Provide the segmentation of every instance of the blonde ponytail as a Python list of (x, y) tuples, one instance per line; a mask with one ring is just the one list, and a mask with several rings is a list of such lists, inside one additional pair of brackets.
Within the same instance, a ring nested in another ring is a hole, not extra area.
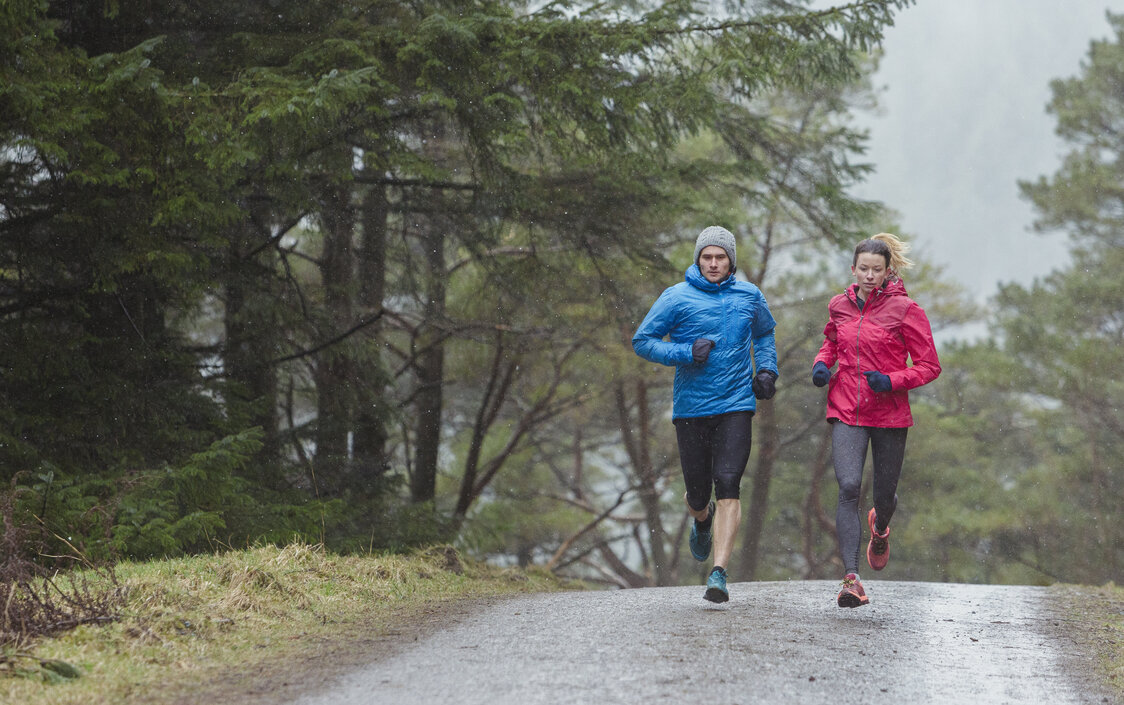
[(911, 248), (909, 244), (899, 239), (896, 235), (884, 232), (873, 236), (871, 239), (880, 241), (885, 243), (890, 251), (890, 259), (889, 268), (896, 273), (900, 273), (905, 270), (910, 269), (915, 263), (905, 256)]
[(859, 254), (868, 253), (880, 255), (886, 258), (888, 268), (892, 274), (900, 275), (903, 271), (912, 267), (915, 263), (907, 258), (906, 254), (910, 249), (910, 245), (892, 234), (883, 232), (862, 241), (856, 246), (852, 264), (856, 263)]

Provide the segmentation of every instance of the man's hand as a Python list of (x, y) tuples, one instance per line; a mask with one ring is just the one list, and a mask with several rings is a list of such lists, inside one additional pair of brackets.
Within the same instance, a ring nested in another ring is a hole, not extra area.
[(713, 340), (703, 338), (699, 338), (692, 344), (692, 356), (695, 363), (705, 363), (709, 356), (710, 351), (716, 345)]
[(776, 392), (775, 383), (777, 376), (772, 370), (763, 370), (756, 375), (752, 381), (752, 389), (756, 398), (760, 400), (767, 400), (772, 398)]

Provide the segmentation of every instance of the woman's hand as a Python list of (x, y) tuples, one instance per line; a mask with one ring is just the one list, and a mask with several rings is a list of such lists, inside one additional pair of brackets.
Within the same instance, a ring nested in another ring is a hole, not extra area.
[(831, 371), (823, 361), (817, 361), (813, 367), (812, 378), (813, 384), (818, 387), (823, 387), (828, 383), (831, 377)]
[(877, 371), (867, 371), (862, 373), (866, 378), (871, 389), (876, 392), (887, 392), (892, 391), (892, 383), (888, 376)]

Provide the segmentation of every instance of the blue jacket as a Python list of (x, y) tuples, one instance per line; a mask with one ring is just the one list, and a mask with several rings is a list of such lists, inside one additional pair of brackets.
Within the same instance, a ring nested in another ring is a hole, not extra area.
[[(751, 385), (755, 372), (766, 370), (777, 371), (774, 331), (775, 322), (763, 293), (752, 283), (739, 281), (732, 275), (719, 284), (708, 282), (694, 263), (686, 272), (685, 281), (668, 288), (662, 293), (644, 319), (632, 339), (633, 349), (644, 359), (676, 368), (673, 391), (673, 418), (709, 416), (738, 411), (755, 411), (756, 402)], [(699, 338), (709, 338), (716, 343), (705, 363), (694, 363), (691, 345)]]

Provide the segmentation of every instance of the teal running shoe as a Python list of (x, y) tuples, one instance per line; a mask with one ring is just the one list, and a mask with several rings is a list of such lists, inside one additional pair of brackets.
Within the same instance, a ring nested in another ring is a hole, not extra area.
[(710, 529), (703, 531), (699, 530), (697, 521), (693, 521), (689, 537), (689, 545), (692, 555), (697, 561), (702, 562), (707, 560), (711, 551), (713, 527), (713, 519), (716, 506), (712, 500), (709, 505), (708, 516), (711, 525)]
[(722, 603), (729, 600), (729, 595), (727, 587), (727, 573), (722, 567), (715, 567), (711, 572), (707, 581), (707, 587), (704, 597), (707, 600), (716, 603)]

